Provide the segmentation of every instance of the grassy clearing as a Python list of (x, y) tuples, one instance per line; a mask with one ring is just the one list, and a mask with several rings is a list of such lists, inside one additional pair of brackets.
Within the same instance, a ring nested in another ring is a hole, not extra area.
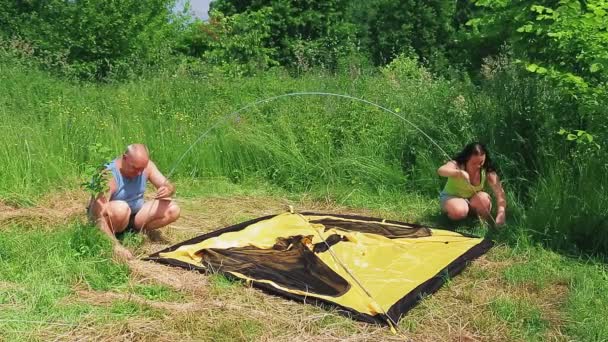
[[(502, 243), (431, 297), (427, 298), (399, 323), (402, 331), (415, 340), (558, 340), (607, 341), (607, 319), (601, 314), (608, 306), (606, 265), (600, 261), (580, 257), (580, 250), (606, 251), (606, 149), (590, 149), (584, 144), (568, 144), (555, 131), (574, 125), (562, 116), (564, 99), (551, 86), (500, 67), (478, 85), (434, 77), (411, 61), (400, 59), (387, 68), (359, 76), (310, 73), (294, 79), (278, 70), (253, 78), (234, 79), (210, 75), (174, 74), (114, 85), (72, 84), (5, 60), (0, 61), (0, 113), (4, 133), (0, 138), (0, 200), (0, 339), (13, 340), (85, 339), (104, 340), (278, 340), (398, 340), (387, 329), (355, 322), (332, 311), (276, 298), (218, 276), (206, 276), (142, 262), (131, 262), (128, 268), (111, 262), (107, 243), (84, 223), (84, 204), (88, 196), (75, 188), (87, 166), (122, 151), (126, 144), (137, 141), (149, 144), (153, 159), (167, 174), (196, 138), (219, 119), (254, 100), (297, 91), (323, 91), (355, 95), (381, 104), (415, 123), (449, 153), (457, 151), (463, 143), (477, 138), (488, 142), (500, 166), (509, 197), (509, 227), (495, 237)], [(178, 201), (183, 209), (183, 218), (154, 238), (130, 234), (122, 241), (140, 257), (198, 234), (263, 215), (279, 213), (291, 205), (300, 210), (361, 214), (423, 223), (483, 235), (489, 232), (486, 226), (473, 219), (454, 226), (438, 214), (437, 193), (442, 183), (434, 171), (446, 157), (415, 129), (398, 118), (354, 101), (327, 97), (290, 97), (249, 109), (224, 122), (185, 157), (171, 175), (178, 186)], [(537, 241), (569, 251), (577, 257), (566, 257), (536, 245)], [(606, 141), (606, 131), (592, 132), (598, 142)]]
[[(574, 127), (564, 117), (564, 96), (547, 83), (527, 77), (503, 65), (477, 85), (465, 80), (450, 80), (434, 76), (411, 60), (401, 57), (387, 67), (360, 75), (309, 73), (294, 78), (279, 70), (248, 78), (230, 78), (213, 74), (193, 75), (183, 72), (117, 84), (74, 84), (22, 66), (12, 60), (0, 60), (2, 72), (0, 114), (5, 134), (0, 137), (0, 173), (5, 181), (0, 185), (0, 197), (6, 203), (32, 207), (48, 189), (70, 189), (84, 179), (87, 166), (118, 155), (128, 143), (143, 142), (150, 146), (153, 160), (175, 180), (208, 179), (227, 179), (232, 186), (217, 191), (270, 187), (274, 193), (308, 193), (340, 204), (411, 213), (415, 216), (431, 216), (435, 208), (426, 205), (428, 197), (436, 197), (442, 183), (435, 173), (437, 167), (469, 141), (480, 140), (487, 142), (499, 166), (509, 197), (509, 221), (523, 228), (538, 241), (569, 250), (603, 251), (608, 241), (605, 236), (607, 169), (606, 149), (598, 149), (590, 144), (569, 142), (557, 133), (561, 127)], [(255, 101), (283, 94), (304, 91), (319, 91), (353, 95), (379, 104), (402, 116), (404, 120), (367, 104), (343, 98), (320, 96), (286, 97), (251, 107), (230, 117), (226, 116)], [(185, 156), (180, 158), (200, 136), (216, 123), (216, 127)], [(592, 132), (597, 142), (606, 141), (605, 131)], [(420, 199), (405, 202), (400, 200), (406, 194), (418, 194)], [(405, 120), (412, 122), (433, 140), (427, 138)]]
[[(330, 309), (301, 304), (265, 294), (239, 281), (235, 282), (218, 275), (205, 275), (136, 260), (127, 267), (115, 264), (108, 258), (109, 248), (96, 232), (81, 224), (82, 212), (74, 212), (68, 225), (61, 224), (52, 215), (41, 219), (43, 229), (24, 229), (13, 221), (2, 221), (0, 228), (0, 308), (0, 339), (12, 340), (84, 339), (107, 340), (264, 340), (290, 339), (305, 340), (402, 340), (385, 328), (354, 321)], [(516, 340), (570, 340), (603, 341), (608, 336), (605, 317), (599, 314), (608, 303), (605, 265), (587, 260), (571, 259), (538, 247), (500, 244), (433, 295), (426, 298), (400, 322), (400, 330), (415, 341), (454, 340), (511, 341)], [(379, 206), (374, 210), (343, 206), (334, 202), (314, 200), (307, 196), (273, 196), (270, 191), (239, 189), (234, 196), (216, 194), (212, 188), (199, 184), (204, 197), (192, 192), (190, 197), (182, 198), (183, 219), (166, 229), (157, 240), (131, 235), (131, 249), (142, 256), (203, 232), (262, 215), (280, 212), (290, 204), (301, 210), (310, 210), (375, 215), (399, 219), (412, 217), (411, 213), (388, 210), (400, 206)], [(35, 218), (41, 207), (20, 208), (23, 221), (31, 213)], [(84, 196), (73, 196), (73, 202), (66, 201), (67, 207), (75, 206)]]

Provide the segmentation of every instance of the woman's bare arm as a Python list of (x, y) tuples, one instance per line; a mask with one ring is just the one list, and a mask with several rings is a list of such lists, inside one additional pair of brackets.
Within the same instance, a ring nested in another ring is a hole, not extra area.
[(448, 161), (448, 162), (441, 166), (437, 171), (438, 174), (443, 177), (451, 177), (462, 178), (470, 182), (470, 179), (469, 174), (465, 171), (460, 169), (455, 161)]
[(489, 172), (488, 175), (488, 182), (496, 198), (497, 205), (496, 222), (499, 226), (500, 225), (504, 224), (506, 213), (506, 208), (507, 204), (506, 200), (506, 196), (499, 177), (496, 172)]

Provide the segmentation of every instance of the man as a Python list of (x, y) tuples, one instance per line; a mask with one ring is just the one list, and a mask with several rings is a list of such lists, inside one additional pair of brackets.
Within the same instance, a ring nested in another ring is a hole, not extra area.
[[(109, 181), (109, 191), (107, 195), (101, 194), (96, 198), (92, 199), (89, 208), (90, 217), (104, 233), (108, 235), (113, 243), (115, 255), (122, 260), (132, 259), (133, 255), (129, 250), (122, 246), (115, 235), (131, 228), (137, 231), (149, 231), (163, 227), (177, 220), (180, 214), (180, 207), (170, 198), (175, 192), (175, 188), (149, 159), (149, 152), (144, 144), (133, 144), (128, 146), (122, 156), (117, 158), (105, 167), (111, 174)], [(143, 197), (148, 179), (155, 186), (157, 190), (153, 200), (145, 203)]]

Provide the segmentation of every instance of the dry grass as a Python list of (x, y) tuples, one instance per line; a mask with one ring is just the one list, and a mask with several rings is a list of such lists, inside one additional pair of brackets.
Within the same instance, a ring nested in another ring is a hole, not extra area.
[(48, 336), (60, 336), (69, 332), (70, 336), (87, 339), (108, 340), (110, 336), (118, 340), (216, 340), (221, 336), (229, 340), (248, 340), (253, 339), (263, 341), (285, 340), (306, 341), (367, 341), (371, 339), (379, 339), (389, 341), (403, 340), (390, 334), (386, 328), (355, 322), (331, 312), (266, 295), (254, 289), (238, 286), (231, 290), (213, 291), (207, 296), (190, 298), (190, 303), (164, 303), (147, 300), (137, 296), (119, 293), (103, 293), (84, 291), (76, 292), (74, 300), (95, 305), (110, 305), (117, 301), (127, 301), (162, 310), (165, 314), (154, 322), (137, 318), (132, 318), (126, 321), (100, 325), (93, 321), (74, 328), (54, 327), (54, 333), (47, 332)]
[(46, 196), (41, 199), (35, 207), (18, 207), (0, 202), (0, 228), (12, 225), (17, 225), (39, 229), (41, 228), (50, 229), (72, 221), (76, 219), (85, 219), (85, 208), (88, 198), (87, 194), (81, 191), (65, 191), (53, 193)]
[(422, 301), (401, 323), (402, 326), (413, 327), (411, 337), (417, 341), (511, 341), (519, 339), (512, 336), (508, 322), (500, 319), (491, 311), (491, 304), (496, 300), (502, 298), (529, 303), (541, 310), (543, 320), (547, 321), (549, 325), (543, 340), (554, 341), (563, 341), (567, 340), (561, 329), (563, 325), (563, 315), (559, 309), (563, 304), (567, 295), (567, 286), (556, 284), (541, 289), (531, 286), (512, 286), (503, 281), (503, 271), (514, 263), (511, 261), (493, 261), (492, 256), (505, 250), (507, 246), (497, 246), (486, 255), (479, 258), (462, 273), (436, 293)]
[[(492, 258), (492, 254), (500, 254), (507, 247), (499, 246), (477, 261), (441, 290), (424, 300), (400, 322), (400, 331), (405, 335), (393, 335), (388, 328), (355, 321), (341, 315), (335, 310), (307, 305), (269, 295), (240, 283), (218, 283), (216, 277), (137, 260), (130, 263), (132, 285), (143, 284), (160, 284), (171, 288), (184, 296), (184, 300), (177, 302), (153, 301), (131, 293), (115, 292), (96, 292), (85, 289), (75, 289), (74, 294), (65, 300), (70, 303), (82, 303), (102, 307), (118, 302), (129, 302), (158, 311), (160, 315), (153, 317), (130, 317), (119, 321), (107, 322), (93, 316), (85, 316), (77, 326), (50, 326), (42, 328), (37, 335), (44, 340), (148, 341), (183, 340), (240, 340), (349, 341), (390, 340), (441, 341), (502, 341), (513, 340), (508, 323), (497, 318), (489, 306), (498, 298), (516, 298), (532, 303), (541, 309), (543, 317), (549, 324), (546, 335), (547, 340), (565, 340), (560, 328), (564, 320), (558, 308), (563, 304), (567, 289), (565, 285), (551, 286), (541, 289), (531, 286), (510, 286), (502, 278), (503, 270), (516, 262), (526, 262), (524, 260)], [(336, 206), (330, 202), (316, 202), (306, 199), (295, 201), (266, 197), (241, 197), (184, 199), (178, 201), (182, 209), (182, 216), (178, 222), (162, 230), (155, 239), (145, 238), (143, 245), (135, 251), (141, 257), (197, 235), (253, 218), (286, 211), (291, 204), (296, 210), (356, 214), (373, 216), (379, 213)], [(0, 205), (0, 226), (21, 220), (34, 220), (37, 227), (57, 227), (70, 220), (84, 219), (85, 193), (69, 192), (49, 196), (32, 208), (16, 208)], [(0, 283), (0, 289), (12, 286), (7, 283)]]
[(199, 297), (208, 294), (208, 280), (206, 276), (197, 272), (184, 272), (182, 269), (170, 267), (155, 263), (137, 260), (129, 261), (129, 266), (132, 276), (132, 282), (143, 284), (157, 284), (164, 285), (185, 294)]

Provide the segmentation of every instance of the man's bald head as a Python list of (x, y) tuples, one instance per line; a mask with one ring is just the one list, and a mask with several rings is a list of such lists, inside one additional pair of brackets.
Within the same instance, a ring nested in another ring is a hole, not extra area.
[(132, 145), (128, 145), (126, 151), (125, 150), (125, 155), (127, 155), (135, 160), (148, 162), (147, 161), (149, 160), (149, 155), (147, 147), (143, 144), (130, 144)]
[(132, 144), (128, 146), (123, 155), (123, 161), (121, 171), (125, 176), (129, 177), (133, 177), (137, 176), (142, 173), (147, 166), (149, 161), (149, 155), (147, 147), (143, 144)]

